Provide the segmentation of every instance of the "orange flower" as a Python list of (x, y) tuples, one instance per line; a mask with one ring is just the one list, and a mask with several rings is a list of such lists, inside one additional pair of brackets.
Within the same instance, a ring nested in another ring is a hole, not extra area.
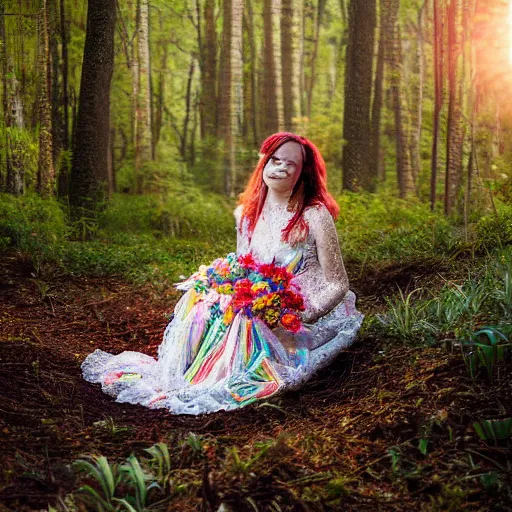
[(296, 333), (301, 329), (302, 325), (301, 318), (300, 320), (299, 316), (293, 313), (285, 313), (280, 320), (284, 328), (294, 333)]

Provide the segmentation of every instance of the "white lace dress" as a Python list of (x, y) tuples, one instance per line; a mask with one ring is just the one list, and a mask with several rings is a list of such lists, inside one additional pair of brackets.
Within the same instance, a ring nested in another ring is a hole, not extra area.
[(193, 290), (188, 290), (177, 303), (172, 320), (165, 329), (157, 360), (139, 352), (126, 351), (114, 356), (98, 349), (89, 355), (82, 364), (83, 376), (89, 382), (100, 383), (104, 392), (114, 397), (116, 401), (142, 405), (151, 408), (165, 408), (175, 414), (197, 414), (236, 409), (288, 389), (297, 388), (352, 343), (364, 317), (355, 307), (355, 295), (349, 288), (332, 217), (324, 206), (310, 207), (303, 215), (309, 229), (304, 242), (291, 246), (281, 240), (281, 232), (293, 214), (285, 208), (266, 204), (253, 233), (249, 239), (246, 221), (240, 223), (240, 209), (235, 210), (237, 225), (237, 255), (251, 253), (257, 261), (286, 266), (295, 261), (294, 281), (300, 288), (306, 307), (304, 318), (308, 333), (295, 335), (280, 329), (271, 330), (261, 321), (248, 319), (242, 312), (238, 313), (227, 329), (209, 317), (207, 301), (193, 300)]

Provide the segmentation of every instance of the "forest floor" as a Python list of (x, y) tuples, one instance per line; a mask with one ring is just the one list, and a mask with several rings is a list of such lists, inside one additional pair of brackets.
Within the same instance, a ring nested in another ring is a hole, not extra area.
[[(43, 510), (77, 488), (77, 477), (68, 464), (85, 454), (99, 453), (118, 463), (132, 453), (142, 457), (144, 449), (162, 440), (168, 443), (173, 463), (173, 498), (167, 510), (217, 510), (222, 503), (230, 510), (387, 510), (400, 511), (423, 510), (512, 510), (510, 454), (501, 446), (483, 444), (471, 426), (476, 419), (510, 411), (511, 383), (506, 390), (471, 382), (459, 350), (454, 345), (426, 347), (393, 342), (368, 330), (333, 363), (301, 389), (237, 411), (197, 416), (174, 416), (164, 411), (117, 403), (81, 378), (80, 363), (96, 347), (115, 353), (130, 349), (155, 355), (173, 303), (158, 298), (148, 287), (137, 287), (119, 278), (53, 277), (43, 284), (32, 276), (33, 269), (13, 252), (0, 257), (0, 510), (18, 511)], [(364, 277), (351, 275), (351, 284), (359, 298), (358, 308), (365, 313), (375, 313), (384, 309), (383, 296), (396, 293), (397, 287), (411, 290), (420, 285), (438, 285), (452, 270), (427, 261), (364, 272)]]

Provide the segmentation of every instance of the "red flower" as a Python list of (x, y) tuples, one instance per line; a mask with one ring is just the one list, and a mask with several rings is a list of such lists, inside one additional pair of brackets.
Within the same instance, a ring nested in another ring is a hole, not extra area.
[(246, 279), (242, 279), (235, 283), (234, 290), (234, 295), (232, 304), (235, 311), (237, 311), (246, 306), (250, 306), (255, 296), (255, 295), (251, 288), (253, 284), (250, 280)]
[(280, 320), (284, 328), (294, 333), (299, 332), (302, 326), (302, 322), (298, 315), (294, 313), (285, 313)]
[(284, 308), (302, 311), (305, 309), (303, 297), (299, 294), (289, 289), (285, 289), (279, 293), (281, 297), (282, 304)]
[(264, 277), (267, 278), (271, 278), (275, 275), (278, 268), (275, 264), (261, 264), (257, 269), (260, 274)]
[(240, 255), (238, 258), (238, 263), (243, 267), (247, 269), (253, 270), (256, 266), (256, 263), (254, 258), (252, 254), (250, 253), (249, 253), (244, 255)]

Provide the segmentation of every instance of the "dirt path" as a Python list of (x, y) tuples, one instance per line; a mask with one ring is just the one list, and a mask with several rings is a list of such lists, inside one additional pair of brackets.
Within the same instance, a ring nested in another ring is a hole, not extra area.
[[(31, 270), (11, 254), (0, 262), (0, 432), (2, 471), (0, 486), (0, 510), (39, 510), (76, 487), (76, 479), (68, 464), (83, 453), (100, 453), (116, 461), (162, 440), (169, 443), (177, 473), (186, 485), (186, 492), (177, 496), (173, 510), (216, 510), (221, 503), (230, 504), (234, 510), (250, 510), (246, 497), (251, 497), (263, 511), (274, 501), (284, 510), (432, 510), (512, 510), (507, 491), (499, 488), (492, 494), (484, 493), (478, 476), (506, 463), (508, 454), (504, 448), (484, 446), (470, 426), (482, 410), (488, 416), (510, 409), (510, 389), (499, 392), (472, 386), (459, 354), (439, 348), (412, 348), (376, 340), (367, 334), (302, 389), (271, 400), (273, 406), (250, 406), (239, 411), (194, 417), (178, 416), (126, 404), (118, 404), (81, 378), (80, 363), (95, 347), (116, 353), (129, 349), (154, 355), (173, 304), (154, 297), (148, 288), (137, 289), (116, 278), (53, 278), (49, 288), (31, 278)], [(399, 286), (412, 286), (429, 274), (429, 265), (405, 269), (389, 269), (385, 275), (367, 274), (364, 279), (352, 279), (363, 312), (382, 306), (381, 296)], [(254, 454), (257, 441), (279, 438), (274, 454), (254, 470), (252, 476), (237, 474), (226, 449), (236, 446), (241, 458)], [(208, 457), (196, 457), (188, 444), (181, 441), (191, 432), (200, 435)], [(426, 439), (426, 455), (420, 451), (419, 439)]]

